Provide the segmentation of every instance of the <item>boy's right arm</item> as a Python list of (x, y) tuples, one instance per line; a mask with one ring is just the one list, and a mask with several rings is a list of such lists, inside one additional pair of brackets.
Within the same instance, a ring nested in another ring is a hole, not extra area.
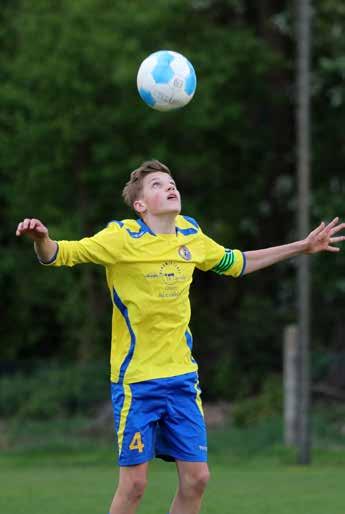
[(16, 233), (19, 236), (26, 234), (33, 240), (36, 253), (41, 263), (56, 266), (73, 266), (77, 264), (92, 263), (106, 266), (116, 264), (121, 256), (122, 251), (124, 244), (124, 234), (121, 223), (111, 222), (102, 230), (90, 237), (84, 237), (83, 239), (75, 241), (65, 240), (53, 241), (49, 236), (48, 229), (40, 220), (26, 218), (18, 225)]
[(23, 221), (18, 224), (16, 232), (16, 236), (28, 235), (30, 239), (34, 240), (34, 245), (35, 251), (38, 257), (43, 263), (47, 263), (52, 260), (57, 251), (57, 243), (51, 239), (50, 240), (48, 229), (40, 220), (36, 219), (25, 218)]

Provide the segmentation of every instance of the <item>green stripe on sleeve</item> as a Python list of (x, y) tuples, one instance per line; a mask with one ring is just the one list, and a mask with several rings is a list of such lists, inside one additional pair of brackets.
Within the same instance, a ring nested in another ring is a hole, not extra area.
[(219, 263), (211, 270), (215, 272), (215, 273), (222, 274), (228, 270), (232, 265), (234, 261), (234, 255), (232, 251), (227, 249), (225, 254)]

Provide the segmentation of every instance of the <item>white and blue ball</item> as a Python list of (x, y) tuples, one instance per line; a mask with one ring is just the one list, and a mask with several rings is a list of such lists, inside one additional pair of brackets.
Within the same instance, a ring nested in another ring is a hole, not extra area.
[(137, 85), (140, 96), (145, 103), (152, 108), (159, 111), (167, 111), (180, 108), (189, 103), (195, 93), (197, 81), (195, 71), (191, 63), (182, 55), (176, 52), (163, 50), (155, 52), (145, 59), (140, 66), (137, 76)]

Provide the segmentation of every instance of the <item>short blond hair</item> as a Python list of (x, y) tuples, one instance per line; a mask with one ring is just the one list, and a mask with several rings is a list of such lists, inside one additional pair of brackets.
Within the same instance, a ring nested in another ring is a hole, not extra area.
[(143, 185), (143, 181), (146, 176), (151, 173), (157, 172), (161, 172), (166, 173), (171, 176), (171, 172), (168, 167), (157, 160), (150, 160), (142, 163), (140, 167), (131, 172), (129, 181), (126, 184), (122, 192), (122, 196), (125, 202), (129, 207), (134, 208), (133, 206), (134, 202), (138, 199), (142, 191)]

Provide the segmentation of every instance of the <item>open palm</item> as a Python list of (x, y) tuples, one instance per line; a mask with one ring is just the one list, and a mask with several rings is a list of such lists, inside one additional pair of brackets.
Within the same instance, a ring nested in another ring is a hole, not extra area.
[(336, 252), (341, 251), (339, 247), (333, 245), (340, 242), (345, 240), (345, 236), (340, 236), (334, 237), (334, 235), (345, 228), (345, 223), (339, 223), (339, 218), (335, 217), (330, 223), (326, 224), (323, 222), (316, 228), (306, 237), (307, 247), (305, 253), (310, 254), (316, 253), (322, 251)]

